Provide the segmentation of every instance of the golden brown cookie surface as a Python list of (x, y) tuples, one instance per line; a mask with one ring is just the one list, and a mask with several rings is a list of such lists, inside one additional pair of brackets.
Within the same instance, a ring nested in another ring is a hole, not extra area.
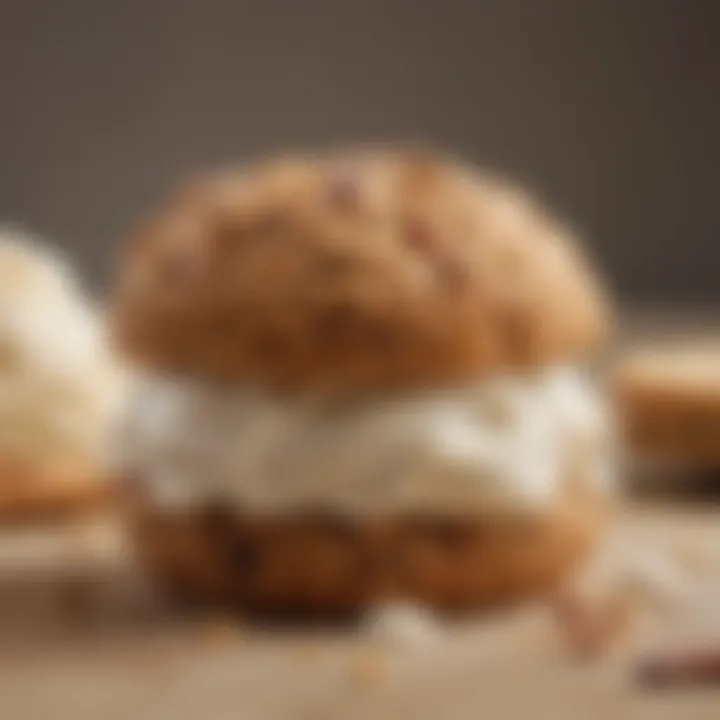
[(605, 331), (605, 305), (592, 277), (564, 230), (521, 195), (462, 166), (416, 154), (360, 153), (319, 159), (296, 159), (263, 164), (234, 175), (212, 177), (183, 191), (134, 240), (128, 252), (115, 303), (115, 330), (120, 343), (138, 362), (156, 369), (232, 381), (255, 380), (283, 386), (320, 384), (361, 388), (448, 382), (500, 369), (574, 360), (593, 348)]

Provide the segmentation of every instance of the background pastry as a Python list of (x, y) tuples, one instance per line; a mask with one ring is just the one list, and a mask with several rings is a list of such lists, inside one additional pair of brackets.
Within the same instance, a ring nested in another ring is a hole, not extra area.
[(110, 425), (119, 408), (121, 379), (111, 360), (104, 340), (105, 332), (99, 317), (82, 291), (71, 270), (62, 259), (27, 235), (11, 228), (0, 231), (0, 520), (12, 520), (62, 515), (95, 506), (106, 499), (110, 492), (106, 467), (106, 446)]
[(625, 437), (630, 448), (645, 457), (679, 462), (690, 467), (716, 470), (720, 465), (720, 346), (716, 341), (678, 340), (672, 342), (658, 343), (629, 351), (618, 361), (615, 373), (615, 398)]

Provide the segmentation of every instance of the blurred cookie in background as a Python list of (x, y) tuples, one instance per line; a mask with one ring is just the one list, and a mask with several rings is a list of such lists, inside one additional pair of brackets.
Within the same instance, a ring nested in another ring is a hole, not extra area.
[(615, 372), (614, 387), (618, 413), (627, 445), (631, 453), (639, 457), (663, 462), (671, 466), (707, 470), (720, 470), (720, 342), (683, 340), (652, 345), (630, 351), (619, 361)]
[(108, 353), (102, 319), (65, 260), (21, 230), (0, 227), (0, 523), (74, 515), (107, 502), (111, 493), (105, 467), (105, 439), (121, 397), (121, 378)]

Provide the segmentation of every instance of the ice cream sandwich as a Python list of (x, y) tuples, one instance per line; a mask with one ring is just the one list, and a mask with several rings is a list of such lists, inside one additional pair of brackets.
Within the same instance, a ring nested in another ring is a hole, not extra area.
[(608, 419), (584, 364), (605, 339), (609, 323), (606, 295), (570, 233), (542, 207), (509, 184), (458, 162), (414, 152), (361, 151), (279, 159), (199, 178), (180, 189), (128, 242), (112, 308), (115, 341), (138, 373), (137, 389), (118, 441), (123, 472), (133, 490), (133, 521), (141, 558), (168, 587), (200, 601), (271, 610), (343, 611), (393, 599), (416, 600), (447, 608), (469, 608), (536, 595), (554, 586), (581, 561), (601, 532), (612, 487)]

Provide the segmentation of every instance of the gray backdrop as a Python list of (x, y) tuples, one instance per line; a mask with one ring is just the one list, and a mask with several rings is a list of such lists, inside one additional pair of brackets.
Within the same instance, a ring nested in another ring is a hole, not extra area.
[(66, 245), (100, 286), (106, 281), (119, 236), (136, 215), (152, 205), (176, 176), (235, 157), (355, 139), (413, 139), (429, 141), (508, 172), (530, 184), (585, 231), (594, 251), (623, 297), (632, 300), (720, 300), (718, 181), (719, 142), (720, 2), (709, 0), (213, 0), (0, 0), (0, 218), (20, 221)]

